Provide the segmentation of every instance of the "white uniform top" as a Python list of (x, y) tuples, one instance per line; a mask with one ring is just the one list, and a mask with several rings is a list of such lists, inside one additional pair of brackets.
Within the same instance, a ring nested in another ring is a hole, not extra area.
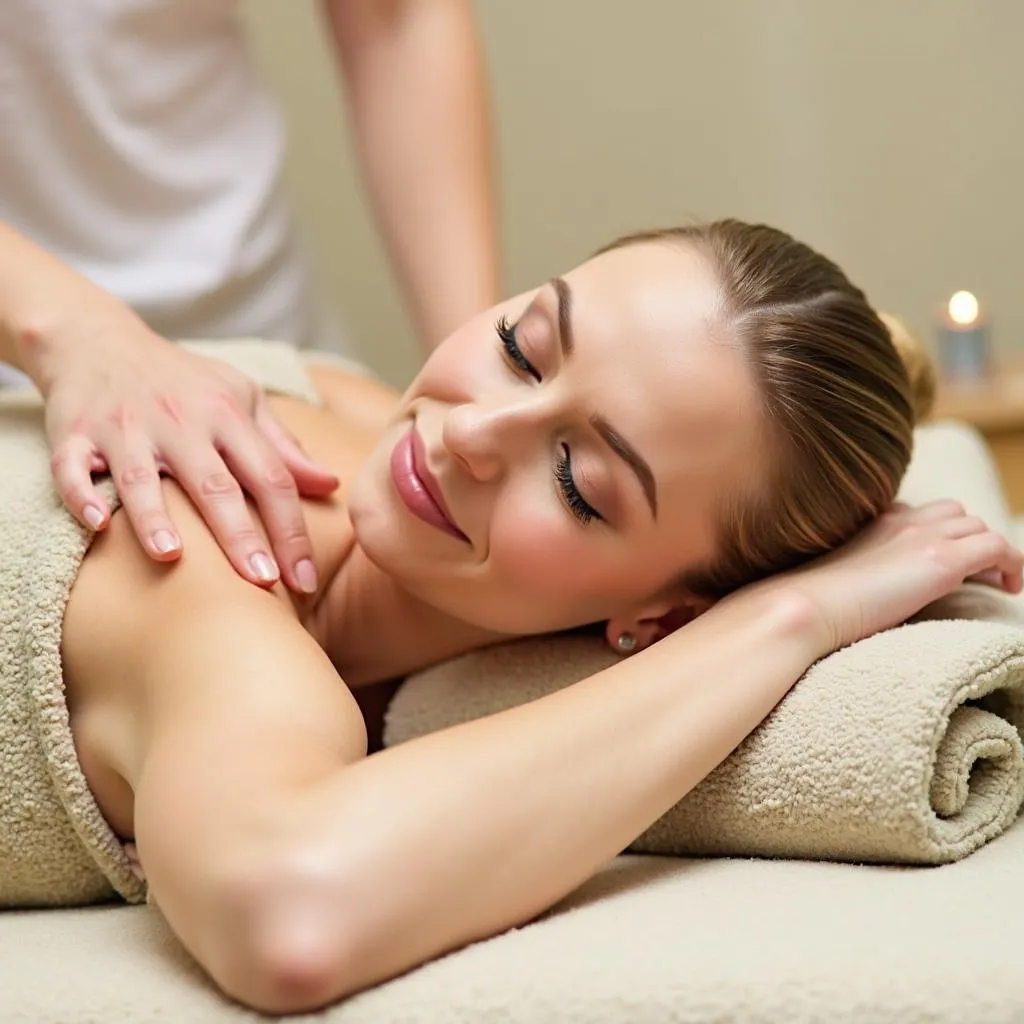
[(282, 121), (249, 51), (236, 0), (0, 0), (0, 218), (134, 307), (152, 327), (168, 338), (253, 336), (338, 349), (331, 323), (319, 307), (282, 183), (285, 140)]

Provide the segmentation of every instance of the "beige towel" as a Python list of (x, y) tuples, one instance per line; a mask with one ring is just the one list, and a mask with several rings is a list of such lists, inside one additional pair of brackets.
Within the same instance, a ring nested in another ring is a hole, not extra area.
[[(81, 904), (109, 898), (116, 892), (129, 901), (143, 900), (146, 890), (132, 872), (120, 844), (98, 810), (77, 761), (63, 691), (60, 649), (62, 620), (68, 596), (91, 537), (64, 510), (51, 485), (48, 450), (42, 427), (42, 408), (34, 392), (0, 395), (0, 906), (59, 905)], [(195, 346), (247, 373), (266, 388), (316, 400), (299, 357), (287, 345), (241, 342)], [(108, 481), (104, 486), (107, 500), (116, 500)]]
[[(814, 666), (759, 728), (718, 769), (633, 844), (635, 851), (696, 855), (756, 855), (931, 864), (958, 860), (1008, 828), (1024, 799), (1024, 761), (1018, 729), (1024, 728), (1024, 626), (1020, 602), (970, 585), (928, 609), (921, 618), (959, 621), (921, 621), (877, 635), (836, 653)], [(391, 744), (528, 701), (586, 676), (616, 660), (601, 640), (579, 636), (528, 640), (473, 653), (415, 676), (401, 687), (388, 712), (385, 742)], [(1008, 529), (1008, 517), (984, 445), (965, 427), (942, 425), (920, 432), (919, 449), (904, 494), (914, 502), (949, 494), (982, 511), (994, 525)]]

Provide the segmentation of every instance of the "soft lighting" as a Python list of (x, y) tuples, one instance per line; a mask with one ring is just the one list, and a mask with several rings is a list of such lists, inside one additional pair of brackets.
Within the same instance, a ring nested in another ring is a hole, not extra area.
[(974, 294), (968, 291), (962, 290), (952, 295), (948, 303), (948, 311), (950, 319), (959, 326), (969, 326), (977, 321), (980, 309), (978, 301)]

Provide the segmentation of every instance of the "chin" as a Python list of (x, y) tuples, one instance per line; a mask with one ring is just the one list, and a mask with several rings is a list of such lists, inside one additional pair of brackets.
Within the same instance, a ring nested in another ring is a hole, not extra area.
[(346, 504), (356, 543), (365, 557), (379, 570), (408, 592), (421, 597), (414, 582), (426, 579), (428, 587), (444, 569), (436, 563), (429, 547), (428, 528), (411, 519), (394, 494), (388, 473), (376, 460), (371, 460), (356, 475), (349, 488)]
[(408, 555), (407, 530), (403, 529), (395, 510), (391, 495), (385, 489), (387, 481), (381, 481), (379, 473), (374, 473), (372, 462), (363, 467), (352, 481), (346, 499), (347, 511), (351, 522), (356, 543), (371, 562), (390, 575), (394, 575), (395, 564), (401, 561), (403, 550)]
[[(349, 485), (346, 504), (356, 543), (367, 559), (406, 593), (441, 613), (479, 629), (509, 637), (550, 633), (572, 628), (594, 619), (568, 614), (565, 607), (556, 610), (544, 602), (544, 595), (531, 586), (519, 592), (509, 579), (498, 582), (483, 566), (449, 558), (431, 544), (432, 529), (411, 518), (393, 492), (387, 465), (390, 448), (386, 446), (383, 459), (378, 451), (364, 464)], [(452, 542), (438, 533), (445, 550)]]

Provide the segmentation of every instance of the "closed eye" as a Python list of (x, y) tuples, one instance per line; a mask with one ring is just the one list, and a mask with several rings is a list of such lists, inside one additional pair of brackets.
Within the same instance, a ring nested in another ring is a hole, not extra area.
[(604, 517), (591, 505), (583, 498), (575, 483), (572, 472), (571, 452), (567, 444), (561, 444), (561, 454), (555, 466), (555, 477), (566, 505), (571, 513), (582, 525), (586, 525), (593, 520), (604, 521)]
[[(555, 479), (567, 509), (584, 526), (594, 520), (604, 521), (604, 517), (582, 497), (573, 477), (570, 448), (563, 443), (554, 471)], [(503, 315), (495, 325), (496, 332), (502, 344), (506, 361), (519, 373), (531, 376), (539, 383), (542, 378), (539, 372), (524, 355), (515, 337), (516, 325), (510, 324), (507, 317)]]
[(504, 349), (506, 359), (515, 369), (532, 377), (539, 383), (542, 379), (540, 374), (525, 356), (521, 350), (516, 340), (515, 333), (517, 325), (511, 324), (506, 316), (502, 315), (495, 325), (495, 329)]

